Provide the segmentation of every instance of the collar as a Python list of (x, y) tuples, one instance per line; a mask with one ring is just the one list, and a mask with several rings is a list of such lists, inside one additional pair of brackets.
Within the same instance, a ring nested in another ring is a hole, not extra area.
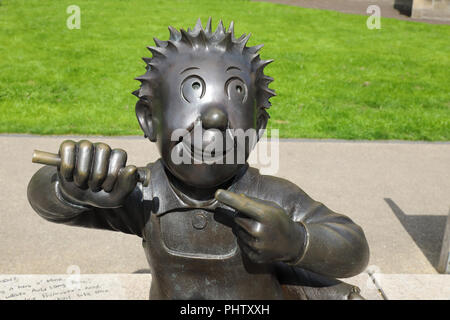
[[(165, 171), (163, 162), (160, 158), (157, 161), (148, 165), (151, 173), (149, 186), (144, 188), (144, 200), (151, 200), (153, 204), (153, 209), (152, 210), (157, 216), (178, 209), (191, 209), (200, 208), (211, 211), (219, 207), (226, 208), (226, 206), (213, 199), (209, 201), (202, 202), (194, 204), (183, 194), (179, 190), (175, 191), (170, 183)], [(259, 174), (257, 169), (251, 168), (250, 169), (247, 163), (238, 173), (234, 178), (234, 180), (228, 190), (233, 192), (250, 194), (252, 189), (257, 185), (254, 181)]]

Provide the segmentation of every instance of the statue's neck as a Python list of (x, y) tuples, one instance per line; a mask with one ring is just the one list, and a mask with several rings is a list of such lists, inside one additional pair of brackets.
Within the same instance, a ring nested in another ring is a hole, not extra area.
[(226, 182), (218, 186), (213, 187), (209, 188), (200, 188), (188, 185), (170, 173), (170, 171), (165, 168), (166, 175), (172, 188), (177, 195), (185, 201), (192, 202), (189, 204), (202, 204), (210, 202), (214, 202), (214, 196), (215, 192), (219, 189), (228, 189), (231, 185), (233, 183), (234, 177), (230, 179)]

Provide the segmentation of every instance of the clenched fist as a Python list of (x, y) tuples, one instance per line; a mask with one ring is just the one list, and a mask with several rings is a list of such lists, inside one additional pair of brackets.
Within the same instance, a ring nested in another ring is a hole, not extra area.
[(126, 152), (121, 149), (111, 149), (107, 144), (101, 143), (92, 143), (86, 140), (75, 142), (70, 140), (66, 140), (60, 145), (59, 154), (61, 159), (61, 163), (58, 167), (59, 186), (62, 194), (65, 199), (76, 204), (87, 205), (104, 208), (112, 208), (121, 206), (126, 197), (132, 192), (138, 181), (138, 177), (137, 168), (132, 165), (126, 166), (127, 156)]
[(279, 206), (273, 202), (249, 197), (243, 194), (238, 194), (220, 189), (215, 193), (215, 198), (219, 201), (236, 210), (239, 214), (234, 218), (235, 224), (233, 230), (237, 237), (238, 243), (245, 254), (253, 261), (257, 263), (269, 263), (278, 261), (287, 262), (293, 262), (299, 258), (304, 246), (306, 230), (300, 225), (291, 220), (285, 211)]

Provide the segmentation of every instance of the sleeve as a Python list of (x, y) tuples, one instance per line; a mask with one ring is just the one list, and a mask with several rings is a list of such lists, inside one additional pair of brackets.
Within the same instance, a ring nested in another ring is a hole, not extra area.
[(314, 200), (296, 185), (284, 179), (267, 176), (261, 176), (258, 193), (279, 204), (299, 227), (304, 235), (303, 247), (297, 259), (289, 264), (326, 276), (336, 278), (345, 278), (359, 274), (366, 268), (369, 258), (369, 248), (363, 230), (348, 217), (334, 212), (321, 203)]
[(313, 200), (305, 193), (299, 189), (297, 193), (297, 200), (291, 211), (291, 216), (294, 221), (302, 225), (305, 230), (305, 242), (303, 250), (299, 257), (293, 264), (325, 276), (340, 278), (344, 278), (354, 276), (362, 272), (367, 266), (369, 259), (369, 247), (362, 228), (352, 221), (349, 217), (334, 212), (321, 203)]
[(108, 209), (76, 205), (64, 200), (58, 190), (58, 180), (56, 168), (48, 166), (44, 166), (33, 175), (28, 186), (27, 195), (31, 206), (40, 216), (49, 221), (68, 225), (117, 231), (137, 235), (143, 238), (143, 231), (145, 224), (148, 220), (150, 210), (146, 210), (146, 205), (143, 200), (141, 188), (137, 187), (134, 190), (127, 198), (122, 207)]

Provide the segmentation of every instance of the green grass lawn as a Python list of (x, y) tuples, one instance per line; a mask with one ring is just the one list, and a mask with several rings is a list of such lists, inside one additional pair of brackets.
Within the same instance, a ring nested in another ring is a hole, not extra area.
[[(140, 85), (133, 78), (144, 73), (144, 62), (139, 58), (150, 55), (145, 46), (153, 45), (152, 37), (168, 40), (168, 25), (187, 28), (193, 26), (199, 16), (205, 22), (212, 15), (214, 27), (220, 18), (227, 24), (234, 19), (236, 33), (253, 33), (249, 45), (264, 43), (262, 58), (276, 60), (264, 71), (276, 79), (270, 86), (279, 94), (272, 101), (270, 128), (280, 128), (280, 137), (366, 139), (450, 140), (450, 27), (446, 25), (434, 25), (389, 19), (381, 19), (381, 30), (369, 30), (366, 26), (367, 17), (266, 3), (232, 0), (173, 1), (127, 0), (115, 1), (59, 0), (35, 0), (19, 1), (3, 0), (0, 9), (0, 133), (132, 135), (141, 133), (134, 114), (135, 97), (130, 94)], [(81, 8), (81, 30), (69, 30), (66, 26), (66, 7), (74, 3)]]

